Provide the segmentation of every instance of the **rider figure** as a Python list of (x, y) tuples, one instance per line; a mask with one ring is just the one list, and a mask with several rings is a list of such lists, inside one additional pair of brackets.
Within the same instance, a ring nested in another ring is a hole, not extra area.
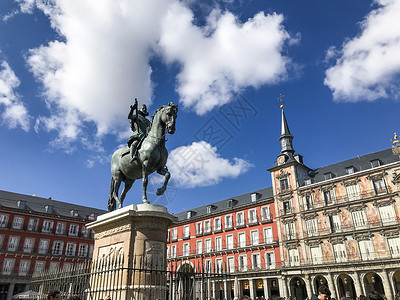
[[(144, 103), (138, 111), (138, 103), (136, 98), (134, 105), (130, 105), (130, 111), (128, 117), (131, 121), (131, 130), (133, 131), (133, 135), (128, 139), (127, 143), (130, 148), (130, 152), (131, 162), (133, 162), (137, 157), (137, 147), (139, 143), (146, 135), (151, 126), (151, 122), (145, 117), (149, 115), (147, 111), (147, 107)], [(136, 114), (132, 114), (134, 110), (136, 110)]]

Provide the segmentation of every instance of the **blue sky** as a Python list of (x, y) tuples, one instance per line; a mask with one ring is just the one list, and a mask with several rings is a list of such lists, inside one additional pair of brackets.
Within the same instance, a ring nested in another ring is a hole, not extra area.
[[(279, 152), (280, 118), (279, 95), (284, 94), (286, 113), (296, 152), (302, 154), (306, 165), (315, 168), (390, 147), (390, 139), (395, 131), (399, 131), (400, 3), (395, 0), (277, 1), (200, 1), (50, 0), (3, 0), (0, 9), (0, 152), (1, 159), (0, 189), (106, 209), (110, 182), (110, 156), (131, 136), (127, 115), (134, 98), (147, 105), (150, 112), (171, 101), (179, 105), (176, 133), (166, 142), (170, 155), (168, 166), (173, 177), (165, 196), (157, 197), (154, 192), (159, 185), (157, 176), (153, 174), (149, 189), (149, 202), (165, 205), (173, 213), (270, 186), (271, 180), (267, 169), (273, 165)], [(141, 182), (137, 181), (128, 195), (124, 205), (141, 202)]]

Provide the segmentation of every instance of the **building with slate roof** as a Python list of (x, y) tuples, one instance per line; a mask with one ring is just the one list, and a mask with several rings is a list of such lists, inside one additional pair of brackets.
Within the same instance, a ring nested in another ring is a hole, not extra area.
[(39, 197), (20, 194), (4, 191), (0, 191), (0, 265), (1, 269), (0, 278), (0, 299), (11, 299), (12, 295), (29, 289), (30, 276), (34, 273), (47, 272), (52, 272), (60, 269), (69, 270), (91, 259), (94, 241), (93, 232), (85, 227), (86, 223), (93, 221), (106, 211)]
[(386, 295), (387, 299), (393, 299), (395, 294), (400, 292), (400, 161), (398, 148), (386, 149), (313, 170), (303, 162), (303, 157), (295, 152), (290, 131), (282, 105), (281, 144), (281, 151), (272, 167), (268, 170), (272, 178), (272, 186), (199, 207), (176, 215), (179, 222), (169, 229), (168, 259), (170, 268), (174, 269), (216, 271), (221, 270), (231, 273), (231, 280), (223, 282), (213, 282), (207, 287), (216, 299), (231, 299), (235, 295), (248, 295), (253, 299), (262, 296), (266, 298), (289, 297), (301, 300), (318, 293), (318, 288), (322, 285), (328, 286), (334, 298), (338, 299), (347, 296), (353, 299), (360, 295), (375, 291)]

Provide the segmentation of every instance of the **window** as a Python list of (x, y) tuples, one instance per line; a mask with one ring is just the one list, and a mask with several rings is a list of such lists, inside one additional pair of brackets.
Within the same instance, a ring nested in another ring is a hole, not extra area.
[(381, 179), (377, 179), (373, 180), (373, 186), (376, 194), (379, 194), (386, 193), (386, 186), (383, 178), (379, 178)]
[(18, 236), (10, 236), (9, 238), (7, 250), (10, 251), (14, 252), (18, 250), (18, 248), (20, 237)]
[(193, 211), (188, 211), (187, 214), (187, 219), (190, 219), (192, 217), (193, 213)]
[(264, 242), (268, 244), (272, 244), (273, 242), (273, 236), (272, 227), (267, 227), (269, 228), (264, 228)]
[(382, 164), (381, 163), (379, 159), (377, 159), (369, 161), (371, 162), (371, 167), (373, 168), (378, 167)]
[(226, 243), (227, 249), (233, 249), (234, 247), (234, 242), (233, 235), (230, 235), (226, 236)]
[(12, 224), (12, 228), (15, 229), (21, 229), (23, 225), (24, 219), (23, 217), (19, 216), (14, 216), (13, 222)]
[(289, 222), (284, 225), (285, 231), (285, 238), (286, 240), (297, 239), (297, 235), (296, 231), (295, 224), (294, 222)]
[(221, 231), (221, 218), (219, 217), (220, 218), (215, 218), (214, 221), (214, 231)]
[(45, 267), (45, 261), (37, 261), (35, 262), (34, 273), (42, 273), (44, 271)]
[(318, 236), (318, 229), (317, 222), (316, 218), (312, 218), (305, 221), (306, 228), (306, 232), (308, 237), (317, 236)]
[(357, 211), (352, 211), (351, 214), (353, 221), (353, 223), (356, 229), (364, 228), (365, 227), (367, 223), (366, 216), (364, 210), (355, 210)]
[(56, 234), (61, 234), (59, 235), (65, 234), (66, 227), (66, 223), (64, 222), (58, 222), (56, 228)]
[(6, 228), (8, 225), (8, 220), (9, 216), (4, 214), (1, 214), (0, 217), (0, 227), (2, 228)]
[(275, 260), (275, 256), (274, 252), (266, 252), (265, 255), (265, 259), (266, 269), (275, 269), (276, 265)]
[(167, 255), (166, 253), (167, 259), (170, 258), (170, 248), (171, 247), (167, 246)]
[(73, 263), (70, 263), (64, 262), (62, 270), (64, 272), (71, 272), (73, 269)]
[(3, 264), (3, 269), (2, 271), (3, 275), (11, 275), (13, 271), (15, 262), (15, 259), (11, 259), (5, 258)]
[(60, 266), (60, 263), (58, 262), (50, 262), (48, 271), (51, 273), (54, 273), (58, 271)]
[(76, 248), (76, 243), (73, 243), (69, 242), (66, 244), (66, 248), (65, 255), (68, 256), (75, 256)]
[(233, 227), (233, 224), (232, 215), (226, 215), (225, 218), (225, 229), (229, 229)]
[(172, 231), (172, 240), (177, 240), (177, 228), (173, 228)]
[(86, 226), (82, 225), (81, 234), (82, 237), (84, 238), (88, 238), (90, 234), (90, 229), (86, 228)]
[(205, 221), (204, 222), (204, 232), (206, 233), (210, 233), (211, 231), (211, 220), (207, 220)]
[(78, 252), (78, 256), (81, 257), (85, 257), (87, 256), (88, 248), (88, 244), (79, 244)]
[(188, 256), (190, 253), (190, 248), (188, 247), (190, 247), (189, 243), (185, 243), (184, 245), (183, 243), (183, 256)]
[(48, 220), (44, 220), (43, 222), (42, 231), (44, 233), (48, 233), (52, 231), (53, 225), (53, 221)]
[(93, 257), (94, 247), (94, 245), (92, 244), (90, 245), (89, 246), (89, 252), (88, 257), (91, 258)]
[(198, 222), (197, 224), (196, 222), (196, 234), (198, 235), (202, 234), (202, 222)]
[(252, 264), (253, 270), (260, 269), (261, 267), (261, 258), (260, 253), (252, 253)]
[(26, 253), (32, 253), (34, 247), (35, 239), (33, 238), (25, 238), (23, 248), (23, 252)]
[(333, 190), (325, 190), (323, 193), (324, 197), (325, 205), (331, 204), (334, 197), (334, 193)]
[(336, 259), (336, 262), (346, 262), (347, 260), (347, 253), (345, 245), (343, 243), (339, 243), (333, 245), (334, 254)]
[(292, 266), (298, 266), (300, 265), (299, 254), (298, 249), (289, 249), (289, 265)]
[(176, 245), (172, 245), (171, 248), (171, 258), (176, 258), (177, 253), (176, 250)]
[(244, 212), (239, 212), (237, 213), (236, 214), (236, 226), (241, 226), (245, 225), (244, 216)]
[(252, 202), (256, 202), (257, 200), (257, 198), (258, 194), (256, 193), (252, 193), (251, 196), (251, 200)]
[(240, 255), (239, 258), (239, 271), (247, 271), (247, 256), (245, 255)]
[(310, 248), (311, 256), (313, 264), (321, 264), (322, 262), (322, 252), (320, 246), (316, 246), (318, 247), (312, 247)]
[(49, 246), (49, 242), (51, 241), (47, 240), (41, 239), (39, 243), (38, 253), (41, 254), (46, 254), (48, 250)]
[(61, 255), (63, 250), (63, 242), (61, 241), (54, 241), (53, 243), (52, 254), (55, 255)]
[(381, 220), (383, 225), (392, 225), (397, 224), (397, 219), (396, 215), (395, 210), (392, 204), (389, 205), (381, 206), (378, 208), (380, 214)]
[(215, 250), (217, 251), (221, 251), (222, 249), (222, 237), (216, 237), (215, 240)]
[(185, 226), (184, 227), (184, 238), (189, 238), (190, 236), (190, 227), (191, 226), (187, 225)]
[(222, 273), (223, 269), (223, 259), (221, 258), (217, 258), (216, 261), (216, 272), (218, 273)]
[(271, 218), (270, 206), (265, 206), (261, 208), (261, 213), (262, 221), (269, 221), (273, 218)]
[(360, 189), (357, 183), (353, 184), (347, 184), (345, 188), (346, 188), (346, 193), (349, 200), (349, 201), (356, 200), (360, 199)]
[(390, 238), (387, 240), (388, 242), (389, 251), (392, 257), (400, 257), (400, 238), (398, 237), (394, 238)]
[(22, 276), (26, 276), (28, 274), (31, 261), (29, 260), (22, 260), (20, 261), (19, 270), (19, 275)]
[(230, 256), (232, 257), (228, 257), (227, 259), (228, 265), (228, 272), (231, 273), (235, 272), (235, 262), (234, 257)]
[(246, 236), (244, 232), (242, 232), (238, 234), (239, 246), (240, 247), (246, 247)]
[(341, 230), (340, 219), (339, 215), (332, 215), (328, 217), (328, 221), (330, 226), (331, 233), (338, 232), (342, 231)]
[(289, 186), (288, 179), (284, 179), (280, 180), (280, 187), (281, 191), (284, 191), (289, 190)]
[(79, 231), (79, 225), (75, 224), (70, 224), (69, 231), (69, 236), (77, 236)]
[(212, 264), (211, 260), (207, 259), (206, 261), (205, 259), (205, 269), (206, 273), (208, 273), (212, 272)]
[(328, 180), (333, 178), (333, 174), (329, 172), (330, 173), (325, 173), (324, 176), (324, 180)]
[(197, 254), (202, 254), (202, 240), (198, 240), (196, 243)]
[(365, 260), (373, 260), (375, 257), (375, 251), (374, 249), (372, 240), (362, 240), (364, 241), (359, 241), (359, 247), (361, 254), (362, 259)]
[(251, 242), (253, 246), (256, 245), (260, 244), (259, 243), (259, 235), (258, 230), (254, 230), (252, 231), (251, 232)]
[(284, 214), (287, 214), (292, 213), (291, 205), (290, 201), (283, 201), (283, 210)]
[(211, 239), (206, 239), (205, 242), (205, 251), (206, 253), (211, 252)]
[(308, 195), (303, 196), (303, 202), (304, 208), (305, 210), (309, 210), (313, 208), (311, 197), (311, 195), (310, 194), (306, 194)]
[(37, 231), (39, 220), (35, 218), (30, 218), (28, 222), (28, 225), (27, 230), (30, 231)]
[(307, 185), (311, 185), (312, 184), (312, 180), (310, 179), (305, 179), (304, 184)]
[(257, 211), (256, 209), (252, 209), (248, 211), (249, 223), (252, 224), (257, 223)]
[(352, 166), (346, 168), (346, 172), (347, 174), (351, 174), (355, 173), (355, 168)]

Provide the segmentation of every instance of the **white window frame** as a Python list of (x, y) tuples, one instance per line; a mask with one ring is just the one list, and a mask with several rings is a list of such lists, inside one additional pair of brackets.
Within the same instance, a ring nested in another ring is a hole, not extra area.
[(222, 229), (221, 217), (216, 217), (218, 218), (214, 218), (214, 231), (221, 231)]
[(79, 232), (79, 224), (75, 224), (71, 223), (69, 226), (69, 230), (68, 235), (71, 236), (76, 236), (74, 237), (78, 236)]
[(250, 233), (251, 242), (252, 246), (256, 246), (259, 245), (259, 241), (260, 242), (258, 229), (254, 230), (251, 230)]
[(196, 243), (196, 248), (197, 254), (202, 254), (203, 249), (202, 245), (202, 243), (203, 245), (202, 240), (197, 240)]
[(9, 236), (7, 248), (7, 250), (11, 252), (15, 252), (18, 251), (20, 239), (20, 236)]
[(345, 187), (347, 197), (349, 201), (357, 200), (360, 199), (361, 194), (360, 193), (360, 188), (357, 182), (353, 184), (347, 184)]
[(215, 236), (215, 251), (222, 251), (223, 248), (222, 243), (222, 238), (221, 236), (217, 236), (216, 238)]
[[(247, 242), (246, 233), (244, 232), (239, 232), (238, 235), (238, 246), (242, 248), (242, 247), (246, 247)], [(244, 240), (243, 238), (244, 236)]]
[(38, 273), (42, 273), (45, 269), (46, 261), (41, 261), (37, 260), (36, 262), (35, 260), (34, 274)]
[(320, 246), (313, 246), (315, 247), (310, 247), (310, 253), (313, 264), (321, 264), (323, 261), (322, 255), (322, 251)]
[(23, 250), (24, 253), (32, 253), (32, 252), (34, 248), (35, 242), (35, 238), (27, 237), (26, 237), (24, 241)]
[(273, 251), (266, 251), (265, 254), (265, 268), (268, 269), (275, 269), (276, 267), (275, 252)]
[(182, 251), (183, 256), (189, 256), (190, 254), (190, 243), (184, 243), (183, 246), (183, 253)]
[(258, 270), (262, 268), (261, 263), (261, 256), (260, 252), (252, 252), (251, 255), (252, 266), (252, 270)]
[(233, 256), (228, 256), (227, 259), (227, 264), (229, 273), (234, 273), (235, 271), (235, 257)]
[(264, 243), (268, 244), (272, 244), (273, 242), (273, 231), (272, 226), (268, 227), (264, 227), (263, 229), (264, 237)]
[(238, 267), (240, 272), (247, 271), (248, 269), (247, 258), (247, 254), (241, 254), (243, 255), (239, 255), (238, 262)]
[(78, 256), (81, 257), (87, 257), (88, 253), (88, 244), (84, 243), (80, 243), (79, 245), (78, 252)]
[(47, 254), (48, 252), (49, 247), (50, 243), (50, 240), (48, 239), (40, 239), (38, 249), (38, 253), (41, 254)]
[(205, 272), (207, 273), (211, 273), (212, 271), (212, 263), (211, 259), (206, 259), (205, 262)]
[(0, 214), (0, 228), (6, 228), (8, 225), (9, 215), (7, 214)]
[(234, 249), (234, 238), (233, 234), (229, 234), (231, 235), (227, 235), (226, 238), (226, 247), (228, 250), (233, 249)]
[(197, 222), (196, 225), (196, 234), (198, 235), (202, 234), (202, 222)]
[(50, 220), (43, 220), (42, 231), (44, 233), (48, 233), (52, 232), (53, 227), (54, 223), (54, 221)]
[(75, 256), (76, 252), (76, 243), (72, 242), (67, 242), (65, 250), (65, 255), (68, 256)]
[(54, 273), (58, 271), (60, 267), (60, 262), (55, 261), (51, 261), (49, 265), (48, 272), (50, 273)]
[(223, 259), (221, 258), (216, 258), (215, 262), (216, 266), (216, 273), (221, 274), (223, 271)]
[(204, 249), (206, 253), (208, 253), (212, 251), (212, 244), (211, 239), (205, 239), (204, 244)]
[(177, 257), (177, 253), (176, 248), (177, 250), (177, 245), (171, 245), (171, 258), (175, 258)]
[(178, 239), (177, 234), (178, 236), (177, 232), (177, 228), (176, 227), (172, 229), (172, 234), (171, 239), (173, 240), (177, 240)]
[(258, 221), (257, 209), (255, 208), (253, 209), (249, 209), (248, 212), (248, 223), (251, 224), (256, 224)]
[(13, 219), (12, 228), (15, 229), (19, 230), (22, 229), (24, 222), (24, 218), (23, 216), (19, 216), (15, 215)]
[[(245, 222), (244, 213), (242, 210), (241, 212), (237, 212), (236, 215), (236, 226), (241, 226), (245, 225)], [(242, 217), (239, 217), (240, 216)]]
[(353, 223), (353, 225), (356, 230), (366, 228), (367, 224), (367, 220), (365, 210), (363, 209), (359, 210), (355, 210), (351, 212), (351, 216)]
[(63, 251), (63, 248), (64, 242), (59, 240), (54, 240), (56, 241), (53, 241), (52, 251), (52, 255), (62, 255)]
[(337, 262), (347, 262), (348, 258), (347, 257), (346, 245), (345, 247), (344, 243), (336, 243), (338, 244), (333, 244), (333, 249), (336, 261)]
[(398, 223), (398, 222), (395, 209), (393, 205), (394, 204), (387, 204), (389, 205), (379, 206), (378, 209), (380, 216), (381, 221), (384, 227), (385, 226), (390, 225), (394, 225)]
[(15, 263), (15, 259), (5, 258), (3, 262), (3, 266), (2, 273), (4, 275), (9, 275), (13, 274)]
[(59, 235), (61, 235), (65, 234), (66, 228), (66, 222), (57, 222), (56, 228), (56, 232), (55, 233)]
[(298, 266), (300, 265), (299, 252), (297, 248), (295, 249), (289, 249), (288, 253), (289, 255), (289, 265), (292, 266)]
[(211, 220), (205, 220), (204, 223), (204, 233), (211, 233)]
[(389, 252), (392, 257), (396, 258), (400, 257), (400, 237), (396, 237), (392, 238), (389, 238), (387, 239)]
[(190, 225), (185, 225), (184, 228), (184, 238), (190, 238)]
[(28, 222), (28, 226), (27, 229), (29, 231), (37, 231), (39, 222), (39, 219), (37, 218), (30, 218)]
[(229, 229), (233, 228), (233, 219), (232, 214), (228, 214), (230, 215), (225, 215), (225, 229)]
[(269, 205), (265, 205), (267, 206), (262, 206), (261, 209), (261, 217), (262, 221), (271, 221), (272, 219), (271, 210)]
[(29, 272), (31, 261), (29, 260), (20, 260), (19, 268), (18, 273), (21, 276), (26, 276)]

